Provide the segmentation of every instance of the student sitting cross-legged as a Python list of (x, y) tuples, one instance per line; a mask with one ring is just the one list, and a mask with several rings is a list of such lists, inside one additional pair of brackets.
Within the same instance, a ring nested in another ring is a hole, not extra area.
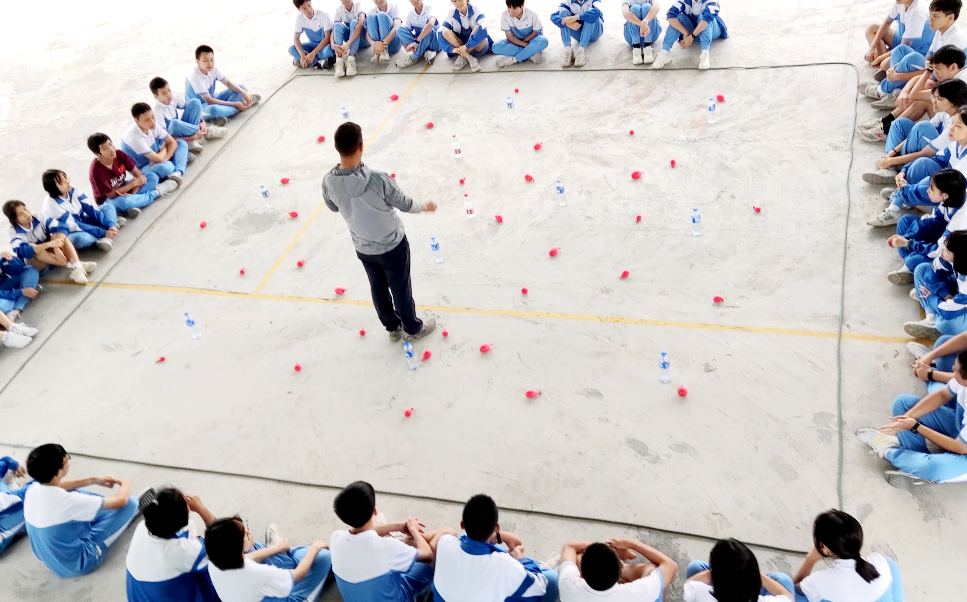
[(108, 203), (114, 206), (117, 211), (130, 219), (138, 217), (142, 208), (152, 203), (155, 199), (176, 189), (178, 185), (174, 179), (168, 179), (159, 183), (158, 171), (154, 170), (145, 174), (139, 169), (135, 160), (125, 152), (116, 149), (108, 136), (97, 132), (88, 138), (88, 147), (95, 156), (89, 171), (89, 178), (95, 199), (99, 206)]
[(626, 21), (624, 29), (625, 40), (632, 46), (632, 65), (649, 64), (654, 63), (655, 55), (652, 44), (658, 40), (661, 32), (661, 27), (657, 18), (660, 9), (658, 0), (650, 2), (643, 0), (623, 0), (622, 13)]
[(40, 275), (38, 270), (18, 256), (8, 251), (1, 251), (0, 256), (0, 312), (4, 313), (13, 323), (19, 320), (23, 311), (30, 300), (36, 299), (39, 294), (38, 285)]
[[(125, 479), (103, 476), (72, 480), (66, 480), (71, 458), (61, 445), (47, 444), (31, 450), (27, 462), (27, 472), (36, 481), (27, 488), (24, 501), (24, 514), (30, 543), (35, 555), (60, 578), (77, 577), (93, 572), (103, 561), (107, 552), (138, 514), (138, 499), (130, 496), (131, 482)], [(117, 493), (106, 498), (79, 488), (96, 485), (108, 488), (119, 487)]]
[(440, 48), (451, 58), (455, 57), (452, 67), (452, 71), (459, 71), (469, 64), (471, 72), (476, 73), (481, 69), (477, 58), (488, 53), (493, 43), (487, 30), (487, 20), (485, 14), (475, 5), (466, 0), (450, 0), (454, 7), (443, 22), (439, 38)]
[(14, 253), (38, 270), (43, 271), (47, 266), (54, 265), (67, 268), (70, 272), (69, 278), (77, 284), (84, 284), (88, 282), (87, 276), (98, 266), (95, 262), (81, 262), (76, 250), (68, 237), (65, 228), (54, 232), (49, 231), (45, 223), (33, 216), (24, 203), (18, 200), (11, 200), (4, 203), (2, 210), (10, 223), (7, 232), (9, 241)]
[(931, 263), (922, 263), (914, 269), (914, 288), (911, 294), (920, 304), (925, 315), (924, 319), (903, 323), (904, 331), (916, 338), (933, 338), (942, 335), (957, 335), (967, 330), (967, 230), (957, 230), (945, 234), (938, 242), (939, 253)]
[(708, 564), (700, 560), (689, 563), (683, 597), (684, 602), (791, 602), (794, 598), (794, 588), (792, 579), (786, 574), (777, 572), (767, 574), (761, 573), (756, 557), (748, 547), (735, 539), (719, 540), (711, 551)]
[[(257, 94), (249, 94), (245, 85), (236, 85), (226, 77), (222, 71), (215, 66), (214, 51), (209, 45), (200, 45), (195, 50), (196, 67), (190, 72), (186, 79), (186, 96), (188, 100), (196, 98), (202, 103), (202, 116), (207, 122), (219, 126), (224, 126), (229, 118), (256, 105), (262, 97)], [(216, 94), (216, 85), (220, 81), (226, 89)]]
[[(15, 540), (26, 533), (23, 510), (23, 501), (27, 486), (19, 487), (12, 489), (5, 480), (0, 480), (0, 555), (4, 552)], [(0, 458), (0, 479), (4, 479), (9, 474), (22, 479), (26, 474), (26, 467), (9, 456)]]
[(185, 140), (188, 144), (189, 152), (200, 152), (204, 150), (201, 140), (211, 141), (223, 138), (227, 132), (226, 128), (210, 124), (203, 120), (201, 102), (197, 97), (186, 101), (183, 97), (173, 93), (168, 82), (160, 77), (155, 77), (149, 83), (149, 88), (155, 99), (153, 107), (156, 119), (176, 140)]
[[(671, 558), (654, 548), (636, 540), (624, 538), (614, 538), (605, 543), (585, 541), (577, 541), (566, 544), (561, 551), (559, 570), (560, 602), (661, 602), (665, 588), (671, 583), (678, 566)], [(648, 563), (625, 564), (624, 560), (635, 560), (640, 554)]]
[[(873, 67), (880, 68), (884, 61), (889, 65), (889, 59), (892, 51), (902, 45), (911, 46), (916, 52), (925, 53), (929, 47), (933, 37), (933, 32), (929, 26), (929, 0), (896, 0), (884, 21), (878, 25), (874, 24), (867, 29), (866, 36), (870, 46), (863, 58)], [(892, 25), (895, 20), (899, 25), (893, 30)]]
[(10, 348), (24, 348), (32, 342), (32, 337), (36, 335), (39, 330), (27, 326), (26, 324), (13, 322), (4, 314), (0, 312), (0, 326), (3, 330), (0, 333), (0, 343), (3, 347)]
[(82, 249), (94, 245), (103, 251), (110, 251), (113, 247), (113, 239), (118, 235), (118, 228), (126, 223), (125, 217), (118, 217), (114, 205), (108, 204), (99, 207), (71, 185), (71, 181), (65, 173), (59, 170), (47, 170), (42, 177), (42, 185), (48, 196), (43, 202), (41, 212), (47, 229), (51, 232), (65, 232), (67, 237), (76, 249)]
[(529, 60), (539, 65), (541, 59), (541, 52), (548, 47), (548, 41), (542, 34), (542, 24), (540, 18), (534, 11), (524, 7), (524, 0), (506, 0), (507, 9), (501, 16), (501, 30), (505, 33), (506, 39), (493, 43), (492, 52), (498, 56), (496, 63), (498, 68), (511, 66)]
[[(330, 70), (335, 66), (335, 52), (331, 45), (333, 29), (333, 21), (325, 11), (314, 9), (311, 0), (292, 0), (299, 13), (296, 18), (293, 45), (289, 47), (289, 53), (293, 58), (293, 65), (297, 67)], [(307, 38), (308, 44), (304, 44), (301, 39), (303, 33)]]
[(137, 167), (145, 174), (155, 174), (159, 180), (171, 179), (179, 186), (183, 183), (183, 177), (187, 164), (195, 159), (195, 155), (189, 152), (187, 141), (177, 140), (157, 121), (153, 111), (147, 103), (135, 103), (130, 110), (135, 122), (123, 133), (121, 140), (121, 149), (134, 160)]
[(404, 68), (416, 63), (422, 56), (427, 64), (432, 64), (440, 48), (438, 39), (439, 31), (436, 18), (432, 14), (432, 8), (422, 0), (410, 0), (412, 8), (403, 24), (397, 28), (397, 35), (406, 53), (395, 61), (398, 68)]
[(334, 14), (334, 26), (331, 45), (336, 57), (334, 65), (334, 75), (338, 78), (345, 76), (352, 77), (357, 74), (356, 56), (359, 50), (369, 47), (369, 43), (366, 33), (366, 14), (362, 7), (360, 0), (341, 0)]
[(391, 61), (391, 55), (399, 51), (401, 47), (401, 41), (398, 37), (398, 29), (402, 23), (397, 4), (390, 4), (388, 0), (374, 0), (374, 5), (366, 14), (366, 35), (373, 49), (373, 55), (369, 61), (374, 62), (387, 62)]
[[(568, 67), (572, 64), (577, 67), (583, 67), (586, 63), (586, 47), (592, 42), (596, 41), (603, 33), (603, 14), (598, 6), (599, 0), (565, 0), (559, 5), (559, 10), (551, 15), (551, 22), (560, 29), (565, 52), (562, 57), (562, 66)], [(575, 38), (578, 43), (576, 49), (572, 48)]]

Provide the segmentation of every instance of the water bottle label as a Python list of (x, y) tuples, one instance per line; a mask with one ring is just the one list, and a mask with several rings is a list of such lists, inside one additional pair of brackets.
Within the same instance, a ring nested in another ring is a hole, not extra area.
[(693, 224), (697, 224), (700, 223), (700, 216), (693, 216), (692, 218), (692, 222)]
[(186, 321), (186, 324), (190, 327), (196, 326), (195, 325), (195, 321), (190, 319)]
[(564, 188), (561, 186), (557, 186), (556, 189), (558, 194), (563, 194), (564, 192)]

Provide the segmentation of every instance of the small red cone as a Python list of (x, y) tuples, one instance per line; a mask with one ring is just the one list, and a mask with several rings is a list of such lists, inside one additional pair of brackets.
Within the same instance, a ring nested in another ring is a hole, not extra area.
[(442, 332), (442, 336), (444, 337), (448, 337), (449, 335), (448, 331), (447, 330), (443, 330)]
[(420, 361), (425, 361), (429, 359), (432, 355), (432, 352), (428, 350), (425, 350), (422, 356), (422, 360)]
[(636, 218), (636, 223), (640, 223), (641, 219), (642, 219), (641, 215), (637, 215)]
[(245, 269), (243, 268), (241, 268), (239, 272), (241, 276), (245, 274)]
[(200, 228), (204, 229), (207, 225), (207, 222), (205, 221), (203, 221), (199, 224)]
[(301, 371), (302, 368), (300, 364), (296, 363), (294, 366), (294, 370), (298, 372)]
[(684, 397), (688, 394), (687, 388), (683, 385), (678, 388), (678, 394), (680, 397)]
[(503, 218), (501, 215), (497, 215), (496, 214), (495, 219), (498, 223), (502, 223), (503, 222)]
[(428, 129), (432, 129), (434, 126), (433, 122), (427, 122), (424, 126)]
[(673, 158), (670, 162), (671, 169), (676, 167), (676, 162)]
[(395, 101), (399, 99), (398, 95), (394, 94), (393, 94), (389, 96), (389, 98), (391, 101)]
[(713, 302), (717, 304), (720, 303), (722, 303), (724, 300), (725, 299), (720, 296), (716, 296), (713, 298)]
[(629, 135), (634, 135), (634, 130), (630, 130)]
[(461, 185), (465, 184), (465, 178), (461, 178), (459, 182), (460, 182)]
[(760, 213), (761, 211), (761, 207), (753, 206), (753, 208), (756, 213)]
[(405, 409), (404, 416), (407, 417), (407, 418), (412, 416), (414, 410), (412, 409), (414, 408), (408, 408), (406, 411)]
[(288, 213), (291, 218), (297, 218), (298, 216), (298, 212), (294, 211), (292, 211)]
[(620, 276), (621, 279), (627, 278), (630, 274), (630, 272), (626, 270), (622, 272)]
[(549, 252), (549, 255), (552, 257), (556, 256), (559, 252), (560, 251), (559, 248), (555, 247), (556, 248), (552, 248)]
[(540, 150), (542, 147), (542, 143), (539, 142), (534, 145), (534, 150)]
[(301, 268), (302, 267), (305, 265), (305, 261), (300, 259), (297, 263), (297, 266)]
[(288, 178), (283, 178), (279, 181), (284, 185), (290, 183), (290, 179)]
[(492, 344), (486, 343), (488, 344), (485, 344), (480, 347), (480, 351), (481, 353), (485, 353), (489, 352), (492, 348)]
[(366, 332), (365, 329), (360, 329), (359, 334), (361, 336), (365, 336)]
[(323, 135), (324, 136), (319, 136), (317, 139), (317, 143), (321, 143), (325, 141), (325, 136)]
[(531, 175), (527, 174), (524, 177), (526, 181), (531, 182), (535, 181), (534, 180), (534, 179)]
[(519, 91), (519, 89), (515, 88), (514, 91), (516, 93), (520, 92)]
[(535, 398), (541, 395), (541, 391), (535, 390), (527, 390), (525, 394), (526, 398)]
[(631, 175), (632, 179), (634, 179), (636, 180), (641, 178), (642, 174), (640, 171), (633, 171)]
[(527, 291), (529, 290), (525, 287), (521, 289), (522, 294), (527, 295), (529, 291)]
[(390, 176), (391, 178), (395, 179), (396, 175), (395, 173), (391, 173)]
[(337, 295), (341, 295), (345, 293), (346, 291), (346, 289), (342, 288), (335, 288), (335, 292)]
[(155, 363), (162, 363), (165, 361), (165, 357), (163, 356), (162, 356), (158, 358)]
[(721, 102), (720, 103), (725, 101), (725, 97), (721, 94), (716, 97), (717, 102)]

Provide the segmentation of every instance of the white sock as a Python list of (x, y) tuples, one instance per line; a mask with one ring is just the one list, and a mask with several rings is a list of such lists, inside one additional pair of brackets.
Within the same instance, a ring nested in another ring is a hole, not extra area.
[(66, 265), (67, 269), (72, 270), (77, 269), (75, 268), (81, 267), (79, 263), (75, 263), (69, 262)]
[(935, 322), (936, 320), (936, 315), (931, 313), (927, 313), (925, 317), (925, 319), (931, 322)]

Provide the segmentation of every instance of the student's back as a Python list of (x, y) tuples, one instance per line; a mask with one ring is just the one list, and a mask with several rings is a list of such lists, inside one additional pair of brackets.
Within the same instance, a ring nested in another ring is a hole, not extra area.
[(886, 557), (879, 554), (872, 554), (864, 557), (866, 561), (874, 566), (880, 576), (868, 583), (856, 572), (856, 561), (848, 559), (835, 559), (830, 562), (829, 568), (814, 573), (804, 579), (799, 586), (805, 597), (810, 602), (894, 602), (892, 595), (886, 598), (883, 597), (891, 588), (893, 581), (890, 565)]
[[(412, 602), (414, 588), (407, 583), (411, 580), (410, 572), (417, 564), (417, 549), (391, 537), (381, 537), (373, 529), (354, 534), (341, 530), (333, 533), (328, 541), (332, 562), (332, 568), (340, 592), (345, 602)], [(428, 570), (428, 565), (423, 565)]]
[(143, 521), (136, 529), (126, 557), (126, 583), (128, 602), (214, 602), (218, 599), (211, 584), (207, 569), (208, 561), (202, 541), (190, 536), (187, 527), (170, 538), (156, 537), (149, 532)]
[(471, 539), (465, 535), (459, 538), (449, 535), (443, 535), (438, 542), (433, 586), (435, 601), (440, 602), (499, 602), (509, 599), (540, 599), (546, 591), (547, 582), (543, 575), (528, 572), (520, 562), (495, 546)]
[(59, 577), (71, 577), (85, 574), (97, 567), (104, 552), (93, 540), (93, 521), (101, 509), (104, 498), (34, 482), (28, 487), (24, 499), (24, 513), (29, 538), (34, 554)]

